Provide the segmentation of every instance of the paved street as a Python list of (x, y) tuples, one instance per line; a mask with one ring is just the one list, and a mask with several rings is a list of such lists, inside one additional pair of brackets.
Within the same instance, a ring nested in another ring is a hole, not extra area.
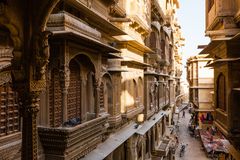
[[(188, 131), (188, 123), (190, 119), (190, 115), (188, 111), (189, 110), (185, 110), (185, 118), (182, 118), (182, 112), (180, 112), (179, 121), (180, 119), (179, 130), (179, 144), (178, 148), (176, 152), (176, 160), (209, 160), (209, 158), (207, 158), (205, 153), (203, 149), (202, 148), (200, 140), (190, 136), (189, 132)], [(187, 146), (183, 157), (180, 157), (179, 155), (180, 145), (181, 143), (188, 144), (188, 146)]]

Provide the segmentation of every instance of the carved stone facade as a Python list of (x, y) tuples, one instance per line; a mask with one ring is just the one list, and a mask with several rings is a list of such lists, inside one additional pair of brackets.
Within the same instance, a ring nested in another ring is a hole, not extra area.
[(43, 159), (47, 160), (88, 159), (106, 159), (110, 160), (135, 159), (152, 159), (162, 157), (173, 159), (169, 147), (170, 141), (166, 135), (167, 126), (171, 124), (176, 97), (180, 94), (181, 58), (180, 48), (183, 40), (179, 26), (175, 18), (175, 11), (179, 6), (178, 0), (162, 3), (155, 0), (150, 1), (122, 0), (54, 0), (50, 1), (46, 0), (38, 1), (24, 0), (25, 7), (21, 2), (4, 0), (0, 2), (0, 101), (1, 105), (0, 112), (0, 153), (4, 159)]
[(209, 120), (203, 120), (202, 117), (206, 117), (207, 114), (212, 116), (213, 108), (212, 103), (212, 98), (214, 82), (214, 75), (213, 70), (214, 69), (205, 67), (209, 61), (213, 60), (210, 58), (206, 58), (207, 54), (202, 54), (204, 55), (199, 55), (188, 58), (187, 63), (187, 78), (189, 85), (189, 102), (193, 105), (196, 110), (197, 115), (198, 113), (199, 127), (205, 129), (207, 128), (205, 127), (209, 127), (212, 125), (213, 119), (209, 118)]
[(208, 64), (209, 67), (213, 67), (214, 71), (214, 97), (215, 121), (214, 123), (219, 130), (230, 140), (233, 149), (230, 150), (230, 155), (232, 155), (234, 159), (239, 159), (239, 156), (235, 153), (239, 152), (240, 146), (240, 141), (239, 137), (240, 133), (239, 118), (239, 110), (237, 97), (239, 97), (239, 91), (240, 83), (239, 78), (240, 72), (239, 67), (240, 63), (239, 46), (239, 20), (240, 0), (235, 1), (233, 0), (228, 1), (222, 0), (216, 1), (206, 0), (206, 34), (211, 38), (211, 42), (208, 45), (200, 54), (209, 54), (213, 59), (212, 63)]

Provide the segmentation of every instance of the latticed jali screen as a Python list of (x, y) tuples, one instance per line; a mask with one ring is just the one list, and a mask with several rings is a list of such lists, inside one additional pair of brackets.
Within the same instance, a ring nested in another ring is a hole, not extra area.
[(6, 83), (0, 86), (0, 127), (0, 137), (14, 133), (19, 131), (20, 129), (20, 128), (19, 107), (17, 99), (17, 93), (12, 90), (12, 87), (10, 83)]

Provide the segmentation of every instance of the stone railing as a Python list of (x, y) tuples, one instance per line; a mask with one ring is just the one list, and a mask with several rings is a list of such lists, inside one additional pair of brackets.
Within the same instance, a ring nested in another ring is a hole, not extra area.
[(120, 126), (121, 122), (122, 122), (122, 118), (121, 114), (116, 115), (110, 116), (108, 121), (110, 126), (110, 128), (118, 128), (116, 127)]
[(152, 154), (153, 156), (160, 157), (167, 156), (167, 153), (168, 155), (171, 140), (165, 139), (167, 140), (163, 140), (160, 144), (159, 146), (154, 149), (153, 148)]
[(78, 125), (74, 127), (66, 127), (54, 128), (42, 127), (38, 127), (38, 131), (41, 143), (43, 147), (45, 155), (45, 159), (56, 159), (60, 160), (69, 159), (76, 159), (81, 157), (85, 155), (91, 151), (96, 148), (96, 146), (100, 143), (105, 139), (105, 135), (107, 131), (108, 126), (109, 126), (107, 121), (108, 119), (108, 115), (104, 115), (102, 116), (94, 119), (84, 123)]

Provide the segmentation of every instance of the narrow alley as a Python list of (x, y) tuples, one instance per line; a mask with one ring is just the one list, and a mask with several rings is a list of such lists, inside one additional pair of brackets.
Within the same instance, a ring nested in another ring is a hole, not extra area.
[[(188, 129), (188, 124), (191, 117), (191, 115), (188, 111), (188, 109), (185, 109), (185, 118), (182, 117), (182, 112), (180, 112), (179, 119), (179, 131), (178, 135), (179, 139), (179, 144), (175, 154), (176, 160), (208, 160), (211, 158), (207, 158), (207, 157), (204, 151), (199, 138), (195, 138), (190, 135)], [(181, 144), (187, 144), (184, 155), (181, 158), (180, 155), (180, 148)], [(177, 117), (175, 119), (177, 122)]]

